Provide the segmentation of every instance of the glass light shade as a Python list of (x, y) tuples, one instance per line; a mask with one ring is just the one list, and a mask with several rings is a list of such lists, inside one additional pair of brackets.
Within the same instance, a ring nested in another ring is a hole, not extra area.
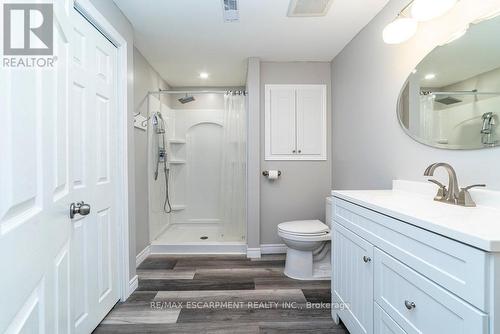
[(391, 23), (387, 25), (383, 31), (383, 39), (385, 43), (390, 44), (398, 44), (404, 42), (408, 40), (415, 35), (418, 25), (417, 21), (411, 18), (398, 18)]
[(454, 7), (458, 0), (415, 0), (411, 7), (411, 16), (415, 19), (420, 22), (431, 20), (438, 17), (443, 15)]

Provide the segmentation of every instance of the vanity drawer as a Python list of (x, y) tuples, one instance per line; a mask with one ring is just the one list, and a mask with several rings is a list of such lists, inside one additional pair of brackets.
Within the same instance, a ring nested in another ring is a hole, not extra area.
[(404, 263), (411, 268), (454, 293), (483, 311), (487, 311), (487, 264), (488, 256), (485, 252), (445, 237), (404, 222), (351, 203), (338, 198), (334, 198), (333, 207), (333, 218), (335, 222), (345, 227), (387, 253)]
[(374, 302), (374, 334), (407, 334), (378, 304)]
[(454, 334), (463, 333), (486, 334), (488, 330), (488, 316), (403, 264), (380, 250), (375, 249), (374, 256), (374, 297), (377, 304), (409, 334), (418, 333), (425, 333)]

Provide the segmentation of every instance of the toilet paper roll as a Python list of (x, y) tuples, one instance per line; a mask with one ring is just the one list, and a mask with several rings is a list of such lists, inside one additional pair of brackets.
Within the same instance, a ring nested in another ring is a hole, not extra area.
[(274, 180), (278, 179), (279, 175), (278, 171), (276, 170), (269, 170), (268, 173), (268, 179), (273, 180)]

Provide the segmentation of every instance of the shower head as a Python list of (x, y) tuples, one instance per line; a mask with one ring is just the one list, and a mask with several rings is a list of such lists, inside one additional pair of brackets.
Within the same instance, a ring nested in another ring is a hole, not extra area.
[(462, 102), (462, 100), (449, 96), (443, 98), (437, 99), (434, 101), (447, 105), (449, 105)]
[(192, 96), (188, 96), (186, 93), (186, 96), (178, 99), (179, 102), (183, 104), (189, 103), (190, 102), (195, 101), (195, 98)]

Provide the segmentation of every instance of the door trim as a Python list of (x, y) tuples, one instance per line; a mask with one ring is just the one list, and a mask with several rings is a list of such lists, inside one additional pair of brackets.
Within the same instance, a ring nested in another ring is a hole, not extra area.
[[(93, 5), (89, 0), (74, 0), (74, 8), (117, 48), (117, 105), (118, 113), (116, 118), (118, 147), (128, 148), (128, 137), (129, 133), (128, 124), (128, 106), (127, 75), (128, 71), (127, 56), (127, 42), (122, 36), (109, 22)], [(128, 177), (129, 173), (128, 166), (128, 149), (118, 150), (117, 165), (117, 189), (115, 189), (116, 196), (115, 200), (116, 206), (116, 215), (119, 229), (118, 256), (118, 265), (120, 293), (120, 300), (124, 301), (130, 296), (129, 281), (130, 272), (129, 261), (129, 198), (128, 194), (129, 186)]]

